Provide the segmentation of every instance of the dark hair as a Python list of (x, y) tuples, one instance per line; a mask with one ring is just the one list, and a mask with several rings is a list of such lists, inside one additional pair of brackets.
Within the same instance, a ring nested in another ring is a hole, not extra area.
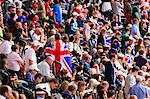
[(132, 72), (136, 72), (136, 71), (140, 70), (140, 68), (136, 66), (135, 65), (132, 69)]
[(23, 24), (27, 23), (28, 25), (28, 23), (29, 22), (25, 21), (21, 24)]
[(10, 90), (8, 89), (7, 85), (2, 85), (4, 86), (1, 86), (0, 90), (0, 94), (3, 95)]
[(79, 81), (78, 86), (79, 89), (80, 87), (86, 85), (84, 81)]
[(85, 93), (85, 96), (84, 94), (83, 99), (87, 99), (94, 94), (90, 93), (92, 92), (88, 93)]
[(104, 91), (103, 92), (104, 87), (100, 84), (97, 86), (97, 90), (98, 96), (99, 96), (103, 97), (100, 99), (103, 99)]
[(41, 78), (42, 78), (42, 74), (38, 73), (37, 73), (34, 78), (34, 79)]
[(56, 35), (55, 33), (55, 38), (56, 40), (60, 40), (61, 39), (61, 35), (57, 33)]
[(111, 54), (110, 57), (110, 59), (115, 58), (115, 54)]
[(109, 90), (107, 93), (107, 97), (110, 98), (114, 95), (115, 95), (115, 91), (113, 90)]
[(62, 70), (61, 71), (61, 76), (63, 74), (67, 74), (69, 72), (65, 69), (64, 69)]
[(49, 83), (50, 83), (54, 82), (52, 83), (57, 84), (60, 82), (56, 79), (54, 78), (50, 80)]
[(70, 36), (69, 39), (70, 42), (73, 42), (74, 41), (74, 37), (72, 36)]
[(8, 9), (9, 12), (11, 8), (16, 8), (13, 6), (9, 6)]
[(68, 90), (72, 92), (73, 91), (77, 88), (73, 85), (70, 85), (68, 88)]
[(5, 71), (6, 67), (3, 66), (7, 63), (7, 59), (5, 58), (4, 58), (0, 60), (0, 69), (4, 69)]
[(16, 45), (12, 45), (11, 49), (12, 51), (16, 51), (17, 48), (18, 50), (19, 46), (20, 45), (14, 44)]
[(5, 59), (3, 58), (7, 58), (8, 57), (4, 54), (0, 54), (0, 60)]
[(82, 76), (78, 75), (75, 76), (75, 81), (83, 81), (83, 80)]
[(144, 50), (139, 50), (139, 55), (143, 55), (144, 54)]

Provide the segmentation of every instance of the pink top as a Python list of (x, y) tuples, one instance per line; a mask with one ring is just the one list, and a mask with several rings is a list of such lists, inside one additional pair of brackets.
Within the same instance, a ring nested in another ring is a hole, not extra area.
[(20, 65), (23, 60), (22, 59), (19, 55), (20, 54), (15, 53), (17, 52), (12, 51), (9, 55), (8, 53), (7, 61), (8, 59), (8, 67), (7, 68), (14, 71), (19, 71), (20, 69)]

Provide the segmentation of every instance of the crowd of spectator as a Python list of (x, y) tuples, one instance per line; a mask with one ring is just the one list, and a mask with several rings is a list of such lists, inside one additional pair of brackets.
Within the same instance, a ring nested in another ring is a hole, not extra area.
[[(149, 0), (0, 0), (0, 99), (150, 99), (150, 4)], [(62, 53), (65, 55), (69, 54), (70, 60), (69, 67), (63, 67), (61, 57)], [(65, 49), (64, 53), (59, 50)], [(54, 51), (47, 50), (51, 48)], [(55, 58), (53, 54), (56, 54)]]

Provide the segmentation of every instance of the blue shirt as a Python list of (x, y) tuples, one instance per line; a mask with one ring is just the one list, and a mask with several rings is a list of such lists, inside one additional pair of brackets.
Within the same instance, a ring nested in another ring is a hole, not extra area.
[(21, 16), (16, 19), (20, 19), (18, 18), (22, 19), (23, 22), (27, 21), (25, 20), (27, 19), (23, 16)]
[(90, 69), (90, 64), (89, 63), (85, 61), (84, 64), (85, 71), (88, 72)]
[(73, 23), (71, 27), (71, 30), (74, 31), (75, 31), (79, 29), (77, 25), (77, 19), (73, 19)]
[(132, 95), (136, 95), (138, 98), (139, 99), (143, 99), (148, 97), (148, 89), (146, 87), (139, 83), (137, 83), (129, 89), (128, 94)]
[(140, 38), (140, 33), (139, 28), (137, 24), (133, 24), (131, 34), (133, 38), (135, 35), (136, 32), (138, 37), (139, 36)]
[(54, 9), (53, 11), (56, 17), (56, 22), (60, 22), (61, 25), (62, 23), (62, 10), (61, 6), (60, 6), (57, 4), (55, 4)]
[(34, 75), (29, 72), (27, 72), (25, 76), (25, 79), (24, 80), (28, 82), (31, 81), (35, 80), (34, 79)]

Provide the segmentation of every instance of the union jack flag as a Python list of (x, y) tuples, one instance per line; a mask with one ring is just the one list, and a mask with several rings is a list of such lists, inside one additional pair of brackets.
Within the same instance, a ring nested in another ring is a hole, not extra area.
[(130, 54), (125, 54), (125, 63), (126, 61), (125, 66), (132, 66), (132, 56), (128, 55)]
[(111, 34), (110, 36), (107, 32), (105, 35), (105, 45), (106, 45), (110, 47), (111, 45)]
[(56, 66), (54, 66), (56, 70), (56, 74), (59, 75), (60, 75), (60, 70), (64, 69), (68, 70), (68, 76), (72, 77), (70, 76), (72, 76), (72, 65), (71, 61), (70, 52), (67, 45), (66, 44), (61, 41), (63, 40), (55, 40), (55, 41), (50, 43), (46, 48), (46, 55), (53, 55), (51, 56), (55, 59), (54, 60), (61, 63), (61, 68), (60, 65), (56, 64), (53, 64)]

